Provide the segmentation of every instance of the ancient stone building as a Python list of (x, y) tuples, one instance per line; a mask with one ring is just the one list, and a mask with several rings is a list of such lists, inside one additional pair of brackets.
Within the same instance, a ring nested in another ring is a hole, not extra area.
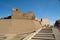
[[(34, 12), (29, 12), (25, 14), (22, 14), (24, 13), (19, 10), (14, 8), (12, 11), (12, 16), (7, 17), (0, 19), (0, 33), (7, 34), (11, 34), (9, 33), (14, 34), (20, 34), (25, 33), (32, 32), (38, 29), (39, 27), (40, 29), (40, 26), (39, 21), (35, 21), (35, 17), (33, 13)], [(9, 18), (10, 18), (10, 19), (9, 20)]]
[(41, 25), (47, 27), (45, 26), (49, 27), (50, 25), (49, 19), (46, 18), (42, 18), (40, 22)]
[(30, 20), (35, 19), (35, 17), (33, 13), (34, 12), (29, 12), (25, 14), (24, 14), (19, 10), (14, 8), (12, 11), (12, 19), (32, 19)]

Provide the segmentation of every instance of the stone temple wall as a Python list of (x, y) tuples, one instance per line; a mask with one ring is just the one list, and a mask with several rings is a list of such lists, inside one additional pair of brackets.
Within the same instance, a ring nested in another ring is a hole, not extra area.
[(12, 19), (31, 19), (31, 20), (35, 19), (35, 17), (33, 13), (34, 12), (29, 12), (25, 14), (24, 14), (19, 10), (14, 8), (12, 11)]
[(15, 9), (12, 9), (12, 19), (19, 19), (23, 17), (23, 13), (17, 9), (13, 8)]

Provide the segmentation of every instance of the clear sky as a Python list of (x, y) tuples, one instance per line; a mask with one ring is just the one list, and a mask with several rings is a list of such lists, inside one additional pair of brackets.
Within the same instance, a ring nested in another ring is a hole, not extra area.
[(60, 19), (60, 0), (0, 0), (0, 18), (6, 16), (12, 15), (12, 8), (17, 8), (23, 12), (25, 13), (29, 11), (35, 12), (34, 13), (35, 15), (38, 19), (43, 18), (49, 18), (52, 25), (56, 20)]

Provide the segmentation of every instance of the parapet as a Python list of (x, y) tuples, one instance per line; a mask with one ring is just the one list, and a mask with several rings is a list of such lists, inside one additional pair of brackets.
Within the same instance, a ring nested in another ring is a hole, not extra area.
[(15, 8), (13, 8), (12, 11), (12, 19), (32, 19), (30, 20), (35, 19), (34, 13), (33, 12), (29, 12), (24, 14), (19, 10)]
[(34, 20), (35, 18), (34, 13), (33, 12), (29, 12), (24, 14), (23, 12), (16, 8), (13, 8), (12, 11), (12, 15), (7, 17), (1, 18), (4, 19), (25, 19)]
[(24, 13), (24, 18), (29, 19), (33, 19), (31, 20), (35, 19), (34, 13), (33, 12), (29, 12), (25, 14)]
[(23, 14), (21, 11), (15, 8), (13, 8), (12, 11), (12, 19), (18, 19), (22, 18)]
[(18, 9), (14, 8), (13, 7), (12, 11), (18, 11)]

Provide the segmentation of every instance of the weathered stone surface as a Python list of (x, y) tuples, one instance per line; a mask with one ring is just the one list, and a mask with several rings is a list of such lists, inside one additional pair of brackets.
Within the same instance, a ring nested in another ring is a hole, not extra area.
[(1, 19), (0, 22), (0, 34), (8, 34), (12, 33), (15, 34), (19, 34), (31, 32), (37, 30), (39, 27), (40, 29), (40, 23), (39, 25), (38, 21), (31, 20), (21, 19)]
[(50, 25), (49, 19), (45, 18), (42, 18), (40, 22), (41, 25), (47, 27), (51, 26)]
[(34, 12), (29, 12), (25, 14), (24, 14), (19, 10), (14, 8), (12, 11), (12, 19), (31, 19), (31, 20), (35, 19), (35, 17), (33, 13)]
[(33, 13), (34, 12), (28, 12), (28, 13), (24, 15), (24, 19), (26, 16), (26, 19), (33, 19), (31, 20), (35, 19), (35, 17)]
[(21, 19), (23, 17), (23, 13), (19, 10), (15, 8), (13, 8), (12, 11), (12, 19)]

